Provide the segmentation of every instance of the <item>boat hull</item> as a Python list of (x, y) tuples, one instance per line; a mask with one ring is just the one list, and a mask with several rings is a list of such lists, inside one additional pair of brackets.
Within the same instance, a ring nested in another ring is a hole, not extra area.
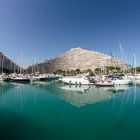
[(115, 85), (132, 85), (133, 83), (133, 81), (131, 80), (116, 80), (111, 82)]
[(115, 85), (111, 83), (98, 83), (94, 85), (97, 85), (95, 86), (102, 87), (113, 87)]
[(15, 82), (30, 82), (30, 79), (10, 79), (10, 81)]
[(67, 84), (80, 85), (88, 85), (92, 84), (90, 81), (82, 78), (67, 78), (63, 77), (65, 78), (60, 79), (61, 81)]

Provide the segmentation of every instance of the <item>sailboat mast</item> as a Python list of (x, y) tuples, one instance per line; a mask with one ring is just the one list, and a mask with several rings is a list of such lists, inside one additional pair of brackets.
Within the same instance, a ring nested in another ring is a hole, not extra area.
[[(119, 46), (121, 54), (122, 59), (125, 63), (124, 67), (123, 68), (123, 74), (125, 72), (126, 66), (125, 65), (129, 66), (127, 64), (127, 58), (122, 47), (121, 43), (119, 43)], [(128, 67), (127, 66), (127, 68), (128, 68)]]
[(13, 71), (15, 74), (15, 68), (16, 66), (15, 61), (15, 57), (13, 60)]
[(2, 55), (2, 73), (3, 75), (3, 71), (4, 63), (4, 55)]
[(136, 74), (136, 59), (135, 52), (133, 58), (134, 56), (133, 60), (134, 58), (133, 62), (134, 60), (134, 74)]
[(23, 65), (23, 53), (21, 53), (21, 64), (20, 71), (20, 75), (22, 73)]
[(32, 68), (32, 74), (34, 74), (35, 76), (36, 70), (36, 55), (34, 55), (33, 63)]

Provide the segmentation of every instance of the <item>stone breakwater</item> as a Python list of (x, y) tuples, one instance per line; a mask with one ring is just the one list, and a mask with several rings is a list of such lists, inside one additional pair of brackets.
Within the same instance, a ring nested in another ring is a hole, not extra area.
[(129, 66), (119, 59), (102, 53), (95, 51), (90, 51), (85, 49), (79, 48), (72, 48), (72, 49), (57, 57), (53, 59), (47, 60), (41, 63), (33, 65), (28, 67), (28, 70), (34, 69), (35, 73), (36, 71), (43, 72), (53, 72), (57, 70), (73, 70), (77, 69), (84, 70), (90, 69), (93, 70), (96, 68), (101, 68), (105, 66), (118, 66), (122, 68)]

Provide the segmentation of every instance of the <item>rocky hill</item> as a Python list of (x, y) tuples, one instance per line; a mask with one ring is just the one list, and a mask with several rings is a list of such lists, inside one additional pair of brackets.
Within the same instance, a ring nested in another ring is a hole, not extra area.
[(114, 66), (125, 67), (128, 65), (124, 63), (124, 62), (119, 59), (102, 53), (95, 51), (90, 51), (85, 49), (79, 48), (72, 48), (72, 49), (57, 57), (53, 59), (47, 60), (39, 64), (33, 65), (28, 68), (29, 69), (34, 69), (34, 71), (51, 72), (58, 70), (74, 70), (76, 69), (85, 70), (89, 69), (93, 70), (96, 68), (101, 68), (105, 66)]

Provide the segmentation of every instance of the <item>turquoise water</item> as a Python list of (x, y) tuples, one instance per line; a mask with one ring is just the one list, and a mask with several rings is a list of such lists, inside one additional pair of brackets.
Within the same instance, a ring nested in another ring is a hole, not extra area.
[(16, 140), (140, 140), (140, 135), (139, 131), (140, 129), (140, 86), (118, 86), (114, 88), (104, 88), (92, 86), (82, 86), (80, 87), (65, 85), (63, 83), (55, 82), (40, 82), (42, 83), (29, 84), (7, 83), (0, 84), (0, 140), (5, 140), (9, 139)]

